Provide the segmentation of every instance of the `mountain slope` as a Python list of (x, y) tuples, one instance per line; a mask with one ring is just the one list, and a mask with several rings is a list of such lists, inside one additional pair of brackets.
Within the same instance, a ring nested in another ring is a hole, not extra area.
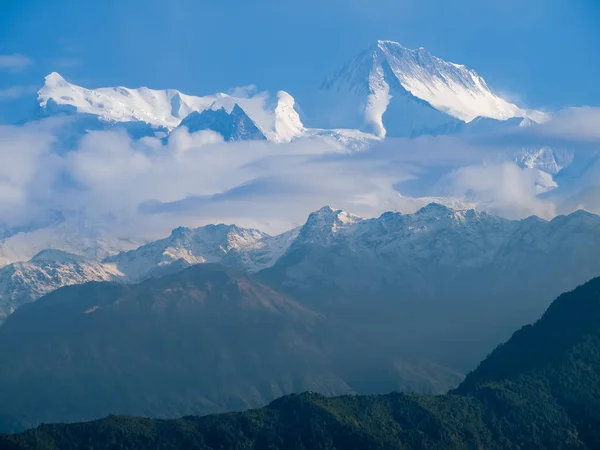
[(138, 282), (149, 277), (159, 275), (168, 271), (176, 271), (194, 264), (205, 263), (219, 263), (225, 266), (252, 273), (272, 265), (294, 240), (299, 230), (295, 229), (274, 237), (254, 229), (246, 229), (231, 225), (218, 224), (193, 229), (182, 227), (175, 229), (168, 238), (146, 244), (136, 249), (103, 259), (104, 264), (114, 265), (123, 275), (125, 279), (131, 282)]
[[(133, 286), (97, 283), (65, 288), (18, 310), (0, 328), (0, 378), (5, 389), (0, 389), (2, 427), (52, 420), (73, 420), (100, 417), (113, 411), (158, 416), (213, 412), (259, 405), (286, 392), (320, 388), (331, 393), (349, 391), (342, 381), (335, 378), (328, 368), (328, 361), (319, 345), (318, 315), (296, 304), (285, 296), (240, 274), (203, 263), (179, 273)], [(46, 398), (44, 412), (35, 407), (38, 395)]]
[(311, 393), (284, 397), (259, 410), (200, 418), (190, 417), (172, 421), (163, 421), (113, 416), (96, 422), (68, 425), (45, 425), (16, 436), (4, 436), (1, 441), (7, 449), (78, 448), (87, 445), (99, 450), (111, 448), (117, 441), (123, 449), (164, 449), (178, 447), (202, 449), (233, 448), (257, 449), (261, 448), (384, 449), (594, 449), (600, 447), (600, 332), (596, 324), (600, 318), (600, 279), (596, 279), (557, 299), (538, 322), (519, 331), (505, 344), (492, 353), (465, 381), (457, 391), (450, 395), (432, 397), (398, 394), (379, 396), (350, 396), (327, 398)]
[(179, 127), (185, 127), (191, 133), (203, 130), (212, 130), (222, 135), (225, 141), (254, 140), (266, 140), (265, 136), (237, 103), (229, 113), (223, 108), (214, 109), (210, 108), (200, 112), (195, 111), (181, 121)]
[(330, 328), (326, 317), (301, 305), (288, 296), (244, 274), (212, 264), (200, 264), (180, 272), (134, 285), (91, 283), (59, 289), (37, 301), (19, 308), (0, 328), (0, 431), (19, 430), (44, 422), (90, 420), (115, 412), (160, 417), (175, 417), (186, 414), (205, 414), (261, 406), (282, 394), (310, 390), (330, 395), (360, 392), (381, 392), (394, 389), (442, 392), (458, 384), (461, 374), (426, 361), (409, 360), (384, 349), (375, 349)]
[(50, 261), (42, 267), (38, 260), (25, 264), (30, 275), (14, 275), (15, 266), (0, 272), (5, 280), (0, 296), (0, 310), (7, 316), (17, 306), (63, 285), (96, 280), (112, 280), (133, 283), (179, 271), (194, 264), (210, 262), (257, 275), (262, 279), (285, 290), (314, 310), (329, 314), (343, 328), (349, 321), (366, 333), (363, 338), (380, 342), (386, 332), (391, 333), (402, 352), (428, 353), (431, 359), (462, 372), (468, 370), (514, 329), (534, 319), (548, 306), (549, 299), (600, 274), (600, 217), (581, 211), (546, 222), (535, 217), (515, 222), (472, 210), (453, 210), (438, 204), (431, 204), (414, 214), (386, 213), (375, 219), (362, 219), (345, 212), (327, 207), (310, 215), (304, 226), (276, 236), (231, 225), (211, 225), (194, 229), (178, 228), (167, 238), (92, 263), (89, 269)]
[(57, 250), (47, 250), (39, 253), (28, 262), (16, 263), (0, 268), (0, 323), (22, 305), (35, 300), (52, 291), (64, 286), (83, 283), (91, 281), (110, 281), (120, 278), (120, 274), (113, 270), (111, 266)]
[(240, 228), (234, 225), (226, 225), (220, 224), (191, 229), (181, 227), (174, 230), (168, 238), (148, 243), (134, 250), (119, 253), (100, 261), (56, 250), (44, 250), (26, 262), (17, 262), (0, 268), (0, 323), (17, 308), (61, 287), (93, 281), (114, 281), (126, 283), (136, 283), (151, 277), (155, 277), (179, 271), (191, 265), (208, 262), (217, 263), (251, 273), (256, 272), (275, 263), (278, 257), (285, 252), (298, 233), (297, 229), (273, 237), (256, 230)]
[(360, 128), (380, 136), (409, 136), (444, 133), (459, 130), (479, 116), (503, 121), (516, 117), (531, 117), (536, 120), (543, 120), (544, 114), (523, 110), (494, 94), (478, 74), (464, 66), (444, 61), (432, 55), (423, 48), (412, 51), (393, 41), (378, 41), (376, 45), (363, 52), (323, 84), (321, 88), (327, 100), (320, 107), (331, 107), (326, 113), (334, 120), (327, 125), (337, 127)]
[(363, 339), (378, 341), (384, 336), (392, 336), (406, 352), (416, 351), (438, 362), (462, 370), (468, 370), (516, 328), (535, 319), (547, 308), (550, 299), (600, 274), (600, 263), (597, 258), (600, 247), (600, 217), (581, 211), (547, 221), (533, 217), (519, 221), (511, 221), (472, 210), (456, 211), (438, 204), (431, 204), (414, 214), (386, 213), (376, 219), (356, 220), (340, 225), (341, 210), (326, 209), (313, 213), (293, 243), (273, 266), (260, 272), (260, 278), (284, 289), (307, 305), (339, 320), (341, 327), (351, 324), (364, 332)]

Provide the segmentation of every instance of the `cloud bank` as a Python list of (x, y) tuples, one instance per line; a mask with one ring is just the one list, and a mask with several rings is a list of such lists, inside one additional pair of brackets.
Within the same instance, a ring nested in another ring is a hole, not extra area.
[[(21, 126), (0, 126), (0, 235), (18, 234), (22, 242), (42, 228), (59, 230), (67, 222), (94, 232), (85, 236), (93, 243), (101, 239), (152, 239), (163, 236), (176, 226), (198, 226), (208, 223), (222, 222), (257, 228), (272, 233), (282, 232), (303, 223), (308, 213), (328, 204), (364, 216), (375, 216), (389, 210), (412, 212), (431, 200), (443, 201), (448, 198), (511, 218), (535, 215), (548, 219), (568, 208), (583, 207), (600, 211), (600, 201), (595, 202), (593, 193), (600, 183), (600, 165), (596, 164), (596, 148), (600, 148), (600, 109), (584, 108), (565, 111), (547, 124), (501, 133), (472, 136), (423, 137), (416, 139), (389, 139), (373, 145), (368, 151), (355, 153), (341, 152), (338, 146), (325, 139), (306, 139), (284, 144), (249, 142), (225, 143), (219, 134), (208, 131), (190, 134), (184, 129), (177, 130), (166, 141), (156, 138), (132, 139), (124, 130), (92, 131), (68, 148), (63, 146), (65, 131), (74, 119), (69, 117), (44, 119)], [(538, 196), (539, 171), (520, 167), (514, 162), (514, 152), (526, 145), (544, 143), (576, 150), (578, 155), (573, 165), (579, 171), (576, 178), (558, 176), (560, 188), (547, 195)], [(5, 247), (13, 241), (14, 237), (5, 239)]]

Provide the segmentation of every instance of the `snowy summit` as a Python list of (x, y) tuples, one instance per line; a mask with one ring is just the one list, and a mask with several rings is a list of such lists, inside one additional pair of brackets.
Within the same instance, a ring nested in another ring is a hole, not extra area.
[[(379, 136), (420, 134), (424, 131), (442, 131), (451, 127), (458, 127), (461, 123), (468, 123), (479, 117), (503, 120), (528, 117), (536, 121), (543, 120), (544, 115), (538, 112), (524, 110), (494, 94), (481, 76), (463, 65), (447, 62), (432, 55), (423, 48), (411, 50), (394, 41), (378, 41), (376, 45), (366, 50), (336, 73), (322, 85), (322, 90), (331, 94), (326, 97), (329, 104), (335, 108), (338, 113), (333, 119), (343, 122), (345, 126), (358, 126)], [(359, 116), (351, 117), (356, 111)]]
[[(295, 100), (287, 92), (279, 91), (277, 100), (271, 103), (265, 94), (238, 96), (221, 93), (201, 97), (188, 95), (173, 89), (155, 90), (144, 87), (134, 89), (123, 87), (113, 87), (89, 89), (67, 82), (59, 73), (54, 72), (45, 77), (45, 83), (38, 93), (38, 102), (42, 110), (48, 114), (60, 112), (87, 114), (98, 117), (102, 121), (111, 123), (128, 122), (142, 122), (161, 129), (171, 130), (177, 127), (191, 114), (223, 110), (224, 119), (218, 120), (219, 125), (241, 122), (234, 117), (247, 116), (243, 124), (251, 124), (259, 129), (249, 134), (253, 136), (260, 136), (276, 142), (288, 142), (304, 131), (298, 114), (294, 109)], [(230, 135), (241, 134), (236, 130), (227, 130)], [(234, 120), (227, 118), (233, 114)]]

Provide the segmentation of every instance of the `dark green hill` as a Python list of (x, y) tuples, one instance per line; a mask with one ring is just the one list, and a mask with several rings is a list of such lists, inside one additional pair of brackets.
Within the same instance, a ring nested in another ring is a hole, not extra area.
[(600, 279), (596, 279), (556, 300), (539, 321), (518, 331), (508, 342), (495, 350), (465, 381), (454, 393), (441, 396), (425, 396), (398, 394), (328, 398), (312, 393), (284, 397), (259, 410), (198, 418), (194, 417), (166, 421), (114, 416), (95, 422), (66, 425), (45, 425), (18, 435), (0, 437), (0, 449), (180, 449), (187, 448), (210, 449), (464, 449), (553, 449), (600, 449)]

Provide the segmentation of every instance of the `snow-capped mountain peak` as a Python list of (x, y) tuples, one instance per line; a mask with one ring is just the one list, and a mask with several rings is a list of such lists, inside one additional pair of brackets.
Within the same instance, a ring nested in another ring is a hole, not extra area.
[(156, 275), (158, 270), (164, 268), (169, 269), (201, 263), (219, 263), (253, 272), (269, 266), (275, 262), (279, 255), (285, 251), (297, 234), (295, 230), (273, 237), (258, 230), (241, 228), (235, 225), (217, 224), (193, 229), (182, 227), (174, 229), (169, 237), (146, 244), (137, 249), (122, 253), (105, 259), (103, 263), (114, 265), (127, 281), (135, 282)]
[[(221, 93), (205, 96), (190, 96), (173, 89), (155, 90), (144, 87), (134, 89), (123, 87), (113, 87), (89, 89), (70, 83), (57, 73), (54, 72), (45, 77), (45, 83), (37, 94), (38, 102), (42, 111), (48, 114), (60, 112), (87, 114), (98, 117), (102, 122), (115, 123), (142, 122), (159, 129), (172, 130), (181, 124), (182, 120), (195, 112), (199, 113), (224, 110), (228, 116), (247, 116), (247, 120), (236, 121), (251, 128), (255, 128), (268, 139), (277, 142), (288, 142), (305, 131), (298, 113), (294, 110), (295, 101), (293, 97), (284, 91), (278, 92), (276, 101), (270, 101), (266, 93), (232, 95)], [(255, 135), (244, 128), (239, 134)], [(238, 129), (231, 132), (236, 135)]]
[(345, 211), (339, 209), (335, 209), (329, 206), (325, 206), (309, 215), (307, 221), (301, 229), (297, 240), (293, 245), (302, 244), (323, 244), (332, 240), (334, 234), (342, 233), (354, 224), (361, 222), (363, 218), (350, 214)]
[(339, 209), (332, 208), (332, 207), (328, 205), (310, 214), (307, 221), (307, 225), (321, 229), (329, 229), (333, 232), (344, 227), (358, 222), (364, 219)]
[(284, 91), (279, 91), (277, 95), (278, 97), (277, 105), (275, 109), (275, 131), (278, 141), (283, 142), (288, 142), (302, 134), (305, 130), (298, 113), (295, 109), (295, 100), (291, 95)]
[(42, 109), (48, 112), (61, 111), (71, 111), (98, 116), (102, 120), (108, 122), (145, 122), (157, 127), (173, 128), (186, 116), (192, 111), (207, 108), (215, 101), (210, 98), (197, 98), (186, 96), (175, 90), (152, 90), (145, 87), (134, 89), (122, 87), (101, 88), (92, 90), (69, 83), (59, 73), (53, 72), (45, 78), (45, 84), (38, 92), (38, 101)]
[(455, 212), (456, 211), (440, 203), (435, 202), (431, 202), (419, 209), (415, 214), (422, 216), (428, 215), (426, 216), (434, 216), (447, 215)]
[(34, 255), (30, 262), (49, 262), (53, 263), (74, 262), (85, 262), (86, 258), (83, 256), (70, 253), (61, 250), (53, 249), (46, 249), (41, 251)]
[(523, 115), (524, 111), (497, 96), (490, 91), (484, 79), (474, 71), (467, 68), (463, 65), (447, 62), (432, 55), (425, 49), (410, 50), (395, 42), (389, 41), (379, 41), (376, 56), (380, 63), (386, 62), (401, 85), (414, 96), (427, 102), (435, 108), (461, 120), (468, 122), (479, 116), (504, 120), (510, 118)]
[(63, 286), (85, 283), (91, 281), (111, 281), (119, 279), (120, 275), (112, 266), (54, 249), (41, 251), (28, 262), (17, 262), (0, 268), (0, 323), (17, 308), (23, 304), (33, 301), (46, 294)]
[[(412, 126), (401, 134), (419, 133), (423, 131), (434, 131), (438, 128), (458, 127), (460, 122), (467, 123), (478, 117), (506, 120), (515, 117), (542, 118), (542, 113), (524, 110), (493, 93), (483, 78), (463, 65), (447, 62), (430, 54), (425, 48), (409, 49), (396, 42), (380, 40), (336, 73), (322, 85), (322, 90), (340, 93), (344, 95), (351, 94), (362, 99), (358, 104), (362, 111), (363, 128), (383, 138), (391, 126), (402, 120)], [(446, 116), (445, 120), (428, 107)], [(384, 124), (384, 112), (390, 125)]]
[(66, 87), (68, 84), (64, 78), (58, 73), (57, 72), (53, 72), (51, 73), (45, 77), (45, 86), (50, 87)]

